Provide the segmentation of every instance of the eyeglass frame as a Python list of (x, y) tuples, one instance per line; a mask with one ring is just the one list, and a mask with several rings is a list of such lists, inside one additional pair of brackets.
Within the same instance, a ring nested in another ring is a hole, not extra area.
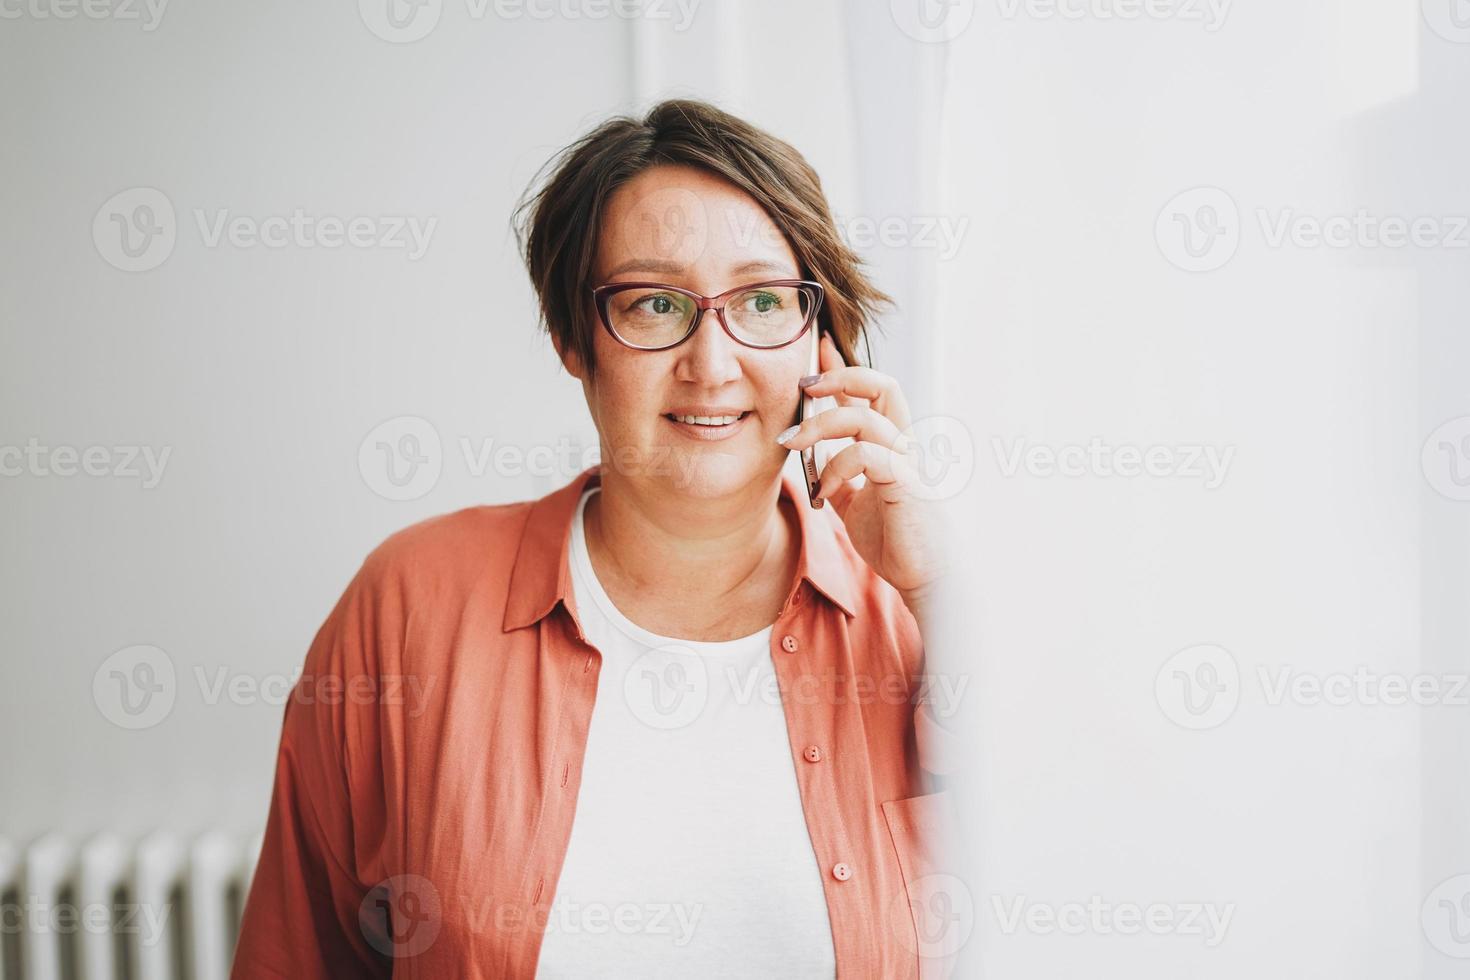
[[(592, 289), (592, 295), (601, 323), (613, 339), (627, 348), (644, 352), (658, 352), (672, 349), (688, 341), (695, 333), (703, 321), (706, 311), (713, 310), (723, 330), (737, 343), (746, 348), (758, 350), (778, 350), (798, 341), (809, 331), (819, 315), (824, 299), (825, 291), (821, 284), (810, 280), (792, 279), (778, 279), (740, 285), (715, 296), (707, 297), (693, 291), (663, 283), (646, 281), (607, 283)], [(675, 292), (695, 301), (696, 307), (695, 315), (685, 335), (673, 343), (660, 347), (642, 347), (634, 345), (620, 337), (611, 324), (607, 309), (608, 298), (618, 292), (636, 288), (654, 288)], [(814, 299), (801, 330), (788, 340), (778, 344), (766, 346), (747, 343), (735, 334), (725, 317), (725, 304), (735, 294), (767, 286), (807, 287), (814, 292)]]

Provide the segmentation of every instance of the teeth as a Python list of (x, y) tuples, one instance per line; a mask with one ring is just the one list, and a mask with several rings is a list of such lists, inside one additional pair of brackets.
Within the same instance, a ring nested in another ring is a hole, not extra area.
[(672, 415), (676, 420), (687, 424), (710, 425), (721, 425), (730, 424), (739, 420), (740, 415), (714, 416)]

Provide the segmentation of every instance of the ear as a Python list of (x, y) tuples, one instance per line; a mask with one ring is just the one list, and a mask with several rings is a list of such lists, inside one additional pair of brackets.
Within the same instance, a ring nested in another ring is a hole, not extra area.
[(558, 356), (567, 372), (573, 377), (579, 380), (584, 380), (585, 371), (581, 357), (576, 350), (565, 347), (559, 334), (552, 332), (552, 342)]

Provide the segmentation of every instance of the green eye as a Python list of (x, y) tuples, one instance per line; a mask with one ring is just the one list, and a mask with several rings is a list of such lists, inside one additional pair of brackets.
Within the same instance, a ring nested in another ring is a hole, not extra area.
[(773, 294), (768, 292), (750, 293), (746, 298), (749, 312), (761, 314), (769, 313), (781, 306), (779, 298)]
[(666, 317), (672, 315), (684, 315), (687, 311), (684, 304), (680, 303), (678, 298), (666, 293), (651, 293), (634, 298), (627, 308), (628, 314), (638, 316)]

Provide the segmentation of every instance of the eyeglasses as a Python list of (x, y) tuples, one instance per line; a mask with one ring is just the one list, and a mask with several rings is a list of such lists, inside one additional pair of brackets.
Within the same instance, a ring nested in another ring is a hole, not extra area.
[(815, 320), (823, 299), (823, 286), (813, 281), (784, 279), (739, 286), (712, 298), (679, 287), (647, 282), (612, 283), (591, 290), (602, 324), (619, 343), (639, 351), (661, 351), (680, 345), (695, 333), (706, 310), (713, 310), (726, 333), (743, 346), (759, 349), (773, 349), (787, 346), (801, 337)]

